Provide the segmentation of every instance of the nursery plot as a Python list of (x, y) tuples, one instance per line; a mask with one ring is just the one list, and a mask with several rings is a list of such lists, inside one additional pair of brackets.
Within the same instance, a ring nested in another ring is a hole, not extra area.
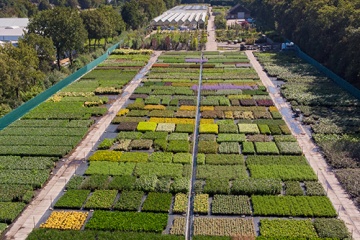
[[(76, 209), (81, 204), (87, 209), (95, 209), (94, 214), (86, 224), (85, 232), (90, 234), (91, 230), (105, 236), (108, 231), (114, 231), (124, 238), (134, 236), (144, 239), (156, 239), (151, 232), (155, 232), (166, 239), (164, 234), (160, 235), (164, 230), (170, 228), (170, 234), (185, 235), (185, 218), (179, 216), (187, 212), (191, 171), (193, 139), (198, 140), (198, 149), (195, 186), (194, 213), (210, 217), (194, 217), (194, 236), (199, 235), (199, 239), (211, 239), (210, 236), (238, 236), (245, 239), (254, 239), (256, 235), (255, 228), (251, 215), (257, 216), (262, 220), (273, 216), (305, 218), (314, 217), (335, 217), (336, 213), (327, 197), (322, 194), (322, 189), (316, 184), (317, 177), (297, 147), (296, 139), (292, 135), (252, 67), (235, 66), (240, 62), (247, 62), (246, 56), (240, 53), (206, 53), (205, 55), (211, 63), (205, 64), (203, 71), (203, 83), (201, 87), (199, 135), (194, 136), (199, 74), (199, 63), (185, 63), (185, 58), (200, 58), (200, 52), (168, 52), (161, 55), (158, 61), (132, 95), (130, 103), (120, 110), (112, 123), (117, 125), (117, 137), (105, 139), (89, 159), (89, 167), (85, 172), (87, 176), (79, 176), (69, 183), (66, 189), (83, 190), (83, 197), (73, 193), (78, 202), (73, 201)], [(58, 206), (68, 205), (71, 210), (71, 192), (59, 200)], [(92, 77), (100, 79), (102, 71), (109, 67), (114, 72), (119, 70), (112, 67), (115, 61), (111, 61)], [(167, 226), (169, 213), (174, 220), (171, 226)], [(304, 228), (304, 234), (313, 235)], [(106, 81), (111, 81), (111, 77), (106, 76)], [(82, 199), (90, 190), (83, 203)], [(239, 218), (243, 215), (251, 217)], [(95, 81), (89, 78), (85, 81)]]
[[(135, 76), (137, 70), (111, 69), (97, 69), (62, 90), (26, 114), (22, 119), (15, 122), (0, 132), (0, 163), (1, 167), (0, 174), (0, 182), (2, 186), (0, 190), (0, 201), (14, 201), (5, 203), (9, 206), (2, 206), (0, 212), (2, 221), (11, 222), (22, 210), (26, 203), (30, 202), (34, 194), (33, 190), (41, 187), (47, 180), (55, 161), (69, 153), (83, 138), (92, 124), (96, 121), (96, 117), (104, 115), (107, 111), (106, 105), (109, 101), (109, 97), (100, 95), (118, 94), (122, 92), (122, 88)], [(91, 191), (86, 190), (78, 190), (82, 188), (94, 190), (94, 185), (101, 186), (95, 182), (95, 176), (91, 182), (89, 177), (84, 184), (76, 186), (74, 190), (69, 190), (54, 206), (66, 209), (80, 209)], [(75, 213), (70, 215), (59, 213), (56, 217), (51, 217), (44, 226), (59, 229), (80, 229), (82, 224), (78, 222), (86, 219), (87, 214), (83, 215)], [(117, 175), (132, 174), (131, 167), (123, 168), (112, 168), (116, 165), (101, 166), (95, 163), (89, 171), (88, 174), (104, 174), (111, 167), (111, 174)], [(144, 55), (142, 66), (149, 59), (149, 55)], [(129, 62), (134, 61), (135, 55), (126, 57)], [(60, 222), (62, 217), (67, 218), (69, 221)], [(114, 68), (118, 66), (113, 63)], [(109, 161), (115, 159), (110, 157)]]

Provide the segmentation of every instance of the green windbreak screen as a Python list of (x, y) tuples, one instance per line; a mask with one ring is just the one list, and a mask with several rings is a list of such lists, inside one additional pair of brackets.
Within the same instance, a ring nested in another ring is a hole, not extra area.
[(347, 81), (340, 77), (330, 70), (305, 53), (299, 48), (297, 48), (297, 55), (302, 59), (315, 67), (336, 83), (342, 88), (347, 91), (351, 94), (358, 99), (360, 99), (360, 90), (356, 88), (349, 83)]
[(115, 44), (106, 51), (106, 53), (72, 74), (59, 82), (48, 89), (39, 94), (35, 97), (23, 104), (6, 115), (0, 119), (0, 130), (4, 128), (23, 116), (32, 109), (40, 104), (46, 100), (54, 94), (73, 82), (105, 60), (107, 59), (109, 53), (110, 53), (117, 48), (119, 44)]

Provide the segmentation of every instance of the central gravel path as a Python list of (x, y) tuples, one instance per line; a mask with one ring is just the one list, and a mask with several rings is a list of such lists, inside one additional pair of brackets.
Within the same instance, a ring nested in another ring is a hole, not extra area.
[(109, 108), (108, 113), (99, 120), (73, 152), (66, 160), (64, 164), (50, 180), (35, 198), (31, 202), (19, 217), (13, 224), (5, 236), (5, 239), (25, 240), (34, 228), (38, 225), (40, 220), (47, 210), (52, 206), (53, 202), (64, 188), (68, 180), (72, 177), (80, 163), (74, 162), (75, 161), (83, 160), (91, 151), (94, 145), (100, 138), (103, 133), (111, 123), (112, 120), (123, 106), (140, 83), (142, 79), (156, 61), (161, 52), (157, 50), (150, 59), (148, 63), (134, 78), (127, 86), (124, 90), (120, 98), (114, 102), (112, 106)]
[(319, 153), (318, 148), (312, 140), (310, 135), (308, 135), (301, 123), (292, 119), (291, 114), (283, 114), (284, 113), (291, 113), (291, 106), (287, 103), (284, 100), (281, 96), (279, 91), (267, 75), (251, 51), (245, 51), (252, 65), (258, 74), (261, 80), (268, 90), (270, 95), (276, 106), (282, 114), (284, 119), (294, 135), (296, 137), (301, 148), (310, 165), (318, 176), (319, 181), (323, 186), (327, 193), (327, 195), (338, 213), (340, 219), (344, 221), (352, 235), (353, 239), (360, 239), (360, 213), (348, 195), (343, 189), (332, 171), (327, 164), (325, 158)]

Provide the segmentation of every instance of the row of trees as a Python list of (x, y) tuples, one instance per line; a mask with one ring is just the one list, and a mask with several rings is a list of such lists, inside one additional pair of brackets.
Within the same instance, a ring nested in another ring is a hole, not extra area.
[(242, 0), (237, 1), (244, 4), (251, 10), (252, 14), (257, 20), (257, 24), (263, 27), (263, 30), (270, 30), (275, 29), (282, 34), (297, 44), (306, 52), (320, 62), (327, 66), (338, 74), (342, 76), (355, 86), (360, 87), (360, 63), (359, 59), (360, 53), (360, 49), (358, 45), (360, 34), (360, 2), (357, 0), (282, 0), (278, 1), (268, 0)]
[[(113, 39), (126, 29), (136, 29), (146, 25), (148, 21), (160, 14), (168, 8), (172, 7), (180, 2), (179, 0), (132, 0), (128, 1), (112, 0), (110, 6), (106, 0), (35, 0), (31, 2), (27, 0), (0, 0), (0, 8), (9, 10), (1, 16), (16, 16), (25, 17), (30, 16), (30, 22), (28, 26), (28, 31), (19, 42), (18, 48), (9, 44), (0, 48), (0, 117), (12, 109), (54, 84), (72, 70), (75, 70), (103, 53), (109, 39)], [(71, 65), (69, 70), (60, 66), (60, 60), (64, 57), (69, 57)], [(37, 11), (35, 3), (39, 6), (43, 2), (52, 4), (51, 8), (41, 11)], [(69, 3), (80, 4), (80, 8), (96, 7), (98, 2), (98, 8), (79, 11), (78, 6), (74, 6)], [(52, 64), (57, 58), (57, 65), (56, 70)], [(95, 48), (101, 42), (103, 49)], [(75, 61), (74, 54), (79, 55)], [(89, 3), (87, 7), (82, 4)], [(121, 7), (111, 5), (122, 5)], [(53, 7), (59, 5), (64, 7)], [(89, 46), (93, 44), (93, 49)], [(15, 10), (22, 9), (22, 11)]]

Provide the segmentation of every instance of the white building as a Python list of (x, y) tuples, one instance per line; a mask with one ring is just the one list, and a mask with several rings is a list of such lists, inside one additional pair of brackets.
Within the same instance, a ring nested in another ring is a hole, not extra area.
[(0, 41), (5, 42), (17, 42), (19, 38), (23, 36), (24, 32), (29, 22), (29, 18), (0, 18)]

